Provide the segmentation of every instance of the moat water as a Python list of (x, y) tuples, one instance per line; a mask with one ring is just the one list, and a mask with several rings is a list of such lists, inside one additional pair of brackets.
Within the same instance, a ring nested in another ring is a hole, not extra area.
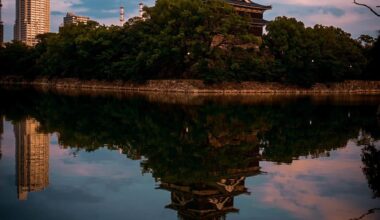
[(353, 96), (201, 96), (158, 94), (141, 95), (119, 94), (101, 94), (64, 92), (59, 94), (54, 91), (14, 90), (0, 90), (0, 130), (1, 134), (0, 185), (0, 220), (29, 219), (79, 220), (90, 219), (260, 219), (380, 219), (380, 96), (367, 95)]

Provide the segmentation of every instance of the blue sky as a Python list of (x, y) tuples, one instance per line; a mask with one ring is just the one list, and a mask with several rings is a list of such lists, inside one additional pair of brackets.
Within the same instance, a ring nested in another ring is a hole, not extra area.
[[(355, 37), (361, 34), (369, 34), (375, 36), (380, 27), (380, 19), (371, 13), (366, 9), (352, 4), (352, 0), (320, 0), (316, 1), (310, 0), (256, 0), (255, 2), (266, 5), (272, 5), (273, 9), (265, 13), (265, 19), (271, 20), (278, 16), (283, 16), (294, 17), (302, 21), (308, 26), (312, 26), (316, 24), (331, 25), (339, 27), (350, 33)], [(118, 9), (121, 3), (125, 7), (127, 18), (132, 17), (138, 14), (138, 5), (141, 0), (51, 0), (51, 32), (57, 32), (60, 25), (66, 12), (74, 12), (79, 15), (89, 16), (93, 19), (108, 25), (113, 24), (119, 24), (118, 17)], [(5, 39), (8, 41), (13, 39), (13, 26), (15, 18), (15, 0), (2, 0), (3, 4), (3, 18), (5, 25)], [(379, 0), (359, 0), (373, 6), (379, 5)], [(143, 0), (143, 3), (150, 6), (154, 5), (155, 0)]]

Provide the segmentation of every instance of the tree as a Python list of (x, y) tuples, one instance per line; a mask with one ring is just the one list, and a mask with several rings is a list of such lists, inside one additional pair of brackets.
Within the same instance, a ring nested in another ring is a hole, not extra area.
[(264, 45), (269, 48), (269, 49), (275, 58), (275, 67), (272, 71), (278, 76), (275, 77), (279, 80), (291, 83), (298, 83), (306, 85), (311, 84), (308, 82), (310, 78), (307, 72), (304, 72), (306, 66), (311, 64), (310, 51), (306, 46), (306, 30), (304, 24), (293, 18), (281, 17), (277, 17), (275, 20), (267, 25), (268, 34), (264, 38)]
[(374, 44), (376, 42), (376, 38), (375, 40), (372, 36), (366, 35), (362, 35), (356, 40), (365, 48), (371, 48)]
[(375, 80), (380, 80), (380, 75), (378, 71), (380, 67), (380, 34), (375, 41), (371, 46), (365, 48), (365, 54), (367, 57), (367, 66), (365, 67), (364, 74), (364, 79)]
[[(42, 65), (44, 74), (62, 77), (75, 77), (83, 79), (91, 79), (95, 78), (102, 79), (110, 79), (110, 63), (112, 63), (114, 56), (113, 56), (117, 51), (118, 34), (119, 28), (114, 26), (109, 27), (101, 26), (95, 22), (90, 22), (86, 24), (81, 23), (62, 27), (59, 34), (51, 36), (44, 43), (46, 44), (47, 48), (38, 61)], [(42, 42), (36, 46), (38, 47), (43, 43)]]
[[(76, 77), (84, 79), (93, 78), (111, 80), (119, 79), (143, 81), (149, 79), (176, 78), (200, 78), (214, 80), (232, 80), (240, 77), (239, 72), (241, 64), (245, 63), (251, 56), (236, 45), (247, 44), (256, 44), (259, 40), (249, 32), (249, 25), (248, 18), (240, 17), (231, 6), (220, 0), (179, 0), (175, 1), (165, 0), (158, 0), (155, 6), (150, 8), (145, 7), (147, 19), (131, 19), (122, 28), (101, 26), (96, 23), (81, 24), (62, 27), (58, 35), (50, 36), (40, 43), (42, 54), (38, 60), (42, 67), (44, 74), (60, 77)], [(215, 37), (221, 39), (216, 45)], [(245, 57), (237, 57), (245, 52)]]
[(36, 65), (35, 62), (36, 56), (34, 48), (30, 47), (23, 43), (18, 41), (14, 41), (10, 43), (5, 43), (5, 47), (0, 47), (0, 63), (1, 69), (0, 75), (20, 75), (27, 78), (33, 78), (35, 75), (35, 69)]
[[(158, 0), (155, 6), (150, 8), (146, 8), (146, 14), (149, 19), (144, 22), (133, 22), (129, 27), (131, 33), (139, 35), (140, 43), (131, 51), (136, 53), (133, 57), (129, 54), (124, 57), (127, 63), (132, 65), (133, 70), (138, 72), (135, 74), (145, 79), (150, 78), (186, 78), (190, 77), (194, 78), (205, 77), (213, 70), (220, 68), (224, 70), (228, 69), (224, 61), (226, 59), (227, 51), (231, 51), (234, 47), (233, 42), (239, 41), (245, 43), (256, 42), (256, 38), (248, 32), (248, 21), (236, 13), (233, 8), (223, 1), (217, 0), (210, 0), (206, 1), (198, 0), (180, 0), (176, 1), (164, 0)], [(220, 37), (221, 40), (218, 45), (212, 45), (216, 36)], [(218, 46), (225, 45), (224, 51)]]
[(269, 48), (275, 59), (275, 64), (271, 71), (275, 76), (278, 81), (300, 84), (300, 85), (309, 86), (316, 82), (329, 82), (360, 78), (361, 74), (366, 62), (360, 43), (352, 39), (350, 35), (339, 28), (316, 25), (312, 28), (306, 28), (303, 23), (293, 18), (279, 17), (267, 25), (268, 34), (264, 38), (264, 46)]
[[(270, 81), (310, 86), (317, 82), (332, 82), (350, 79), (376, 79), (377, 51), (378, 43), (373, 43), (370, 37), (364, 35), (358, 40), (353, 40), (349, 34), (338, 28), (322, 26), (307, 27), (301, 22), (293, 18), (279, 17), (267, 25), (268, 34), (264, 36), (262, 42), (250, 32), (251, 27), (249, 18), (239, 15), (229, 4), (221, 0), (157, 0), (155, 7), (145, 7), (144, 19), (130, 19), (123, 27), (113, 26), (108, 27), (91, 21), (86, 24), (65, 25), (57, 34), (51, 33), (38, 36), (39, 43), (33, 48), (16, 42), (0, 49), (1, 63), (6, 66), (3, 70), (3, 74), (21, 74), (29, 77), (42, 76), (65, 78), (145, 81), (151, 79), (202, 79), (208, 83), (227, 81), (247, 81), (251, 80)], [(364, 68), (368, 74), (363, 75)]]

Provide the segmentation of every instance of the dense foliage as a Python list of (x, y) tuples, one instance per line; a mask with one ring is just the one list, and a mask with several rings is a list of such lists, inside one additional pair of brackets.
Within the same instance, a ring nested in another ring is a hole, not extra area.
[[(42, 93), (31, 90), (23, 91), (1, 90), (0, 97), (3, 103), (0, 107), (0, 116), (5, 115), (7, 120), (12, 120), (14, 124), (22, 123), (26, 119), (36, 119), (40, 124), (40, 131), (48, 133), (59, 132), (59, 145), (76, 150), (94, 151), (103, 147), (120, 150), (131, 159), (143, 159), (141, 164), (143, 172), (152, 172), (154, 177), (170, 182), (215, 182), (215, 178), (226, 175), (227, 170), (243, 170), (258, 165), (259, 159), (281, 163), (291, 163), (301, 157), (312, 157), (329, 156), (329, 151), (346, 146), (347, 142), (355, 139), (362, 128), (376, 139), (380, 136), (377, 116), (378, 100), (370, 97), (359, 102), (353, 101), (347, 103), (343, 101), (330, 106), (329, 100), (319, 101), (309, 97), (247, 102), (232, 102), (209, 98), (204, 103), (197, 101), (188, 103), (183, 105), (148, 101), (142, 97), (133, 97), (127, 98), (107, 96), (82, 96), (59, 95), (52, 93)], [(377, 167), (379, 153), (369, 147), (363, 150), (363, 170), (369, 181), (370, 186), (378, 197), (378, 171)]]
[(67, 96), (54, 94), (46, 94), (33, 91), (7, 91), (0, 92), (0, 97), (4, 104), (0, 106), (0, 115), (6, 115), (8, 119), (16, 121), (31, 117), (36, 119), (42, 124), (42, 129), (48, 132), (58, 132), (60, 136), (60, 143), (65, 146), (79, 147), (91, 151), (104, 146), (129, 146), (139, 151), (144, 151), (149, 149), (178, 150), (183, 153), (187, 148), (192, 149), (187, 153), (192, 154), (201, 151), (206, 147), (218, 149), (229, 147), (262, 146), (265, 150), (263, 154), (267, 160), (290, 163), (294, 159), (300, 156), (315, 155), (346, 145), (348, 139), (356, 137), (360, 129), (364, 129), (376, 137), (380, 135), (376, 118), (377, 102), (369, 100), (363, 101), (367, 105), (345, 104), (333, 106), (326, 104), (316, 104), (314, 100), (308, 98), (300, 99), (281, 100), (265, 103), (240, 104), (235, 102), (229, 103), (224, 103), (217, 100), (207, 100), (205, 104), (190, 103), (185, 105), (150, 102), (140, 97), (125, 99), (110, 97)]
[(317, 82), (327, 82), (351, 79), (380, 79), (376, 71), (379, 64), (379, 38), (375, 40), (368, 36), (363, 36), (357, 40), (352, 39), (350, 35), (338, 28), (317, 25), (312, 28), (306, 28), (303, 23), (292, 18), (278, 17), (267, 25), (267, 33), (262, 40), (249, 33), (249, 19), (236, 13), (232, 7), (220, 0), (176, 0), (158, 0), (153, 8), (145, 8), (145, 18), (132, 18), (123, 27), (113, 26), (102, 26), (95, 22), (61, 27), (59, 34), (46, 34), (39, 36), (39, 43), (33, 49), (18, 42), (6, 43), (5, 48), (0, 48), (1, 75), (19, 75), (30, 78), (42, 76), (55, 77), (71, 77), (83, 79), (124, 80), (143, 81), (149, 79), (163, 79), (167, 78), (184, 79), (202, 79), (208, 82), (256, 80), (265, 81), (275, 81), (299, 84), (307, 86)]
[(351, 39), (350, 35), (338, 28), (317, 25), (312, 28), (305, 28), (304, 24), (292, 18), (280, 17), (267, 26), (268, 34), (264, 36), (265, 46), (268, 46), (275, 58), (273, 72), (276, 77), (280, 77), (286, 81), (293, 82), (301, 82), (306, 83), (339, 81), (345, 79), (359, 79), (366, 64), (366, 58), (364, 57), (362, 45), (357, 41)]

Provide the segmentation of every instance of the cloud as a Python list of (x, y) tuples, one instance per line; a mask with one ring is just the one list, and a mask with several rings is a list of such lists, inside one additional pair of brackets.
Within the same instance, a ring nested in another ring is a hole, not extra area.
[(60, 12), (64, 13), (70, 11), (74, 10), (74, 11), (78, 10), (73, 6), (80, 4), (81, 4), (81, 0), (51, 0), (51, 11)]
[(2, 0), (3, 7), (2, 16), (3, 16), (2, 18), (4, 22), (5, 23), (9, 23), (9, 24), (14, 22), (14, 19), (11, 18), (15, 17), (13, 15), (15, 12), (15, 0)]
[[(258, 2), (265, 5), (270, 4), (273, 8), (265, 14), (265, 19), (272, 20), (277, 16), (281, 16), (294, 17), (299, 20), (304, 22), (306, 26), (313, 26), (316, 24), (321, 24), (327, 26), (334, 26), (342, 28), (345, 31), (351, 33), (355, 38), (363, 34), (369, 34), (375, 36), (377, 35), (377, 30), (380, 30), (380, 23), (378, 18), (366, 9), (353, 4), (352, 1), (342, 0), (322, 0), (318, 1), (300, 0), (263, 0)], [(374, 6), (379, 3), (377, 0), (363, 0), (361, 2)]]
[(261, 187), (252, 190), (263, 191), (263, 197), (260, 198), (262, 202), (267, 204), (284, 210), (291, 213), (298, 219), (349, 219), (360, 215), (368, 210), (372, 206), (376, 207), (376, 201), (371, 200), (371, 195), (364, 177), (361, 170), (360, 148), (350, 142), (345, 149), (332, 153), (332, 157), (328, 158), (310, 159), (304, 159), (295, 161), (290, 165), (276, 165), (266, 162), (260, 164), (263, 170), (272, 178)]
[[(334, 6), (342, 8), (353, 7), (358, 7), (354, 5), (352, 1), (348, 0), (320, 0), (316, 1), (304, 0), (262, 0), (256, 2), (262, 2), (268, 4), (277, 4), (281, 3), (294, 5), (297, 6)], [(379, 5), (378, 4), (378, 0), (361, 0), (360, 2), (373, 6)]]

